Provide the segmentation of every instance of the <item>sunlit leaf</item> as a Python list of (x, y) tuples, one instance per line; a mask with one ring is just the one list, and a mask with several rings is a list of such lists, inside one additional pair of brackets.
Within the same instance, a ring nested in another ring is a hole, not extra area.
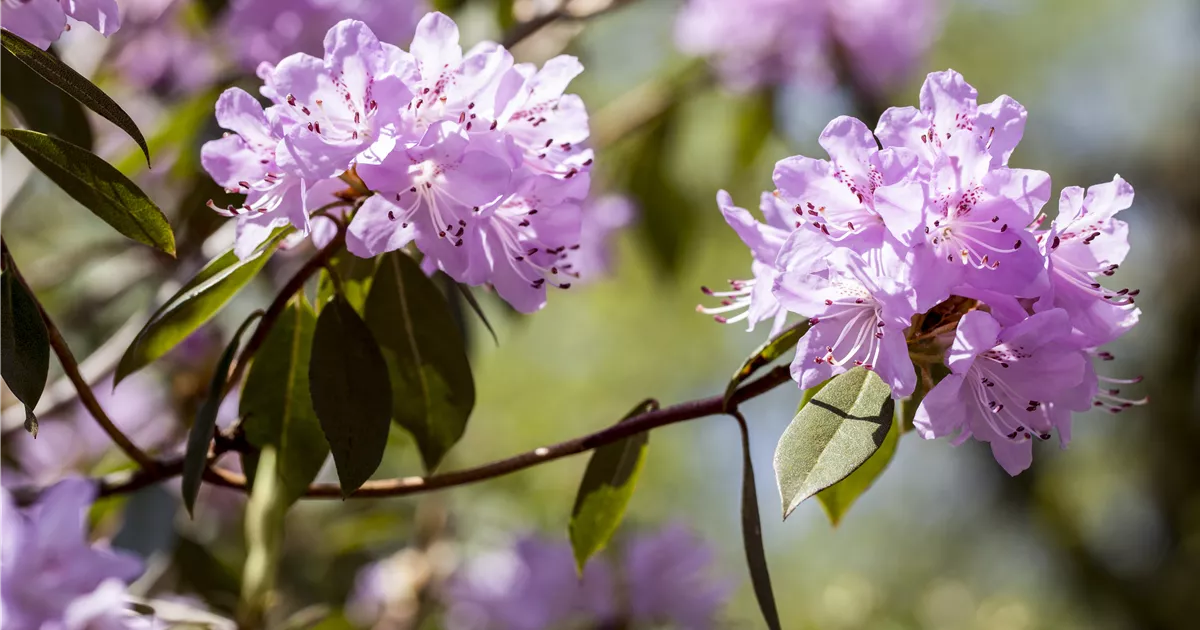
[(481, 306), (469, 287), (461, 283), (455, 283), (457, 290), (486, 327), (492, 337), (495, 344), (499, 346), (498, 338), (494, 329), (489, 320), (486, 316)]
[[(277, 466), (287, 506), (302, 496), (319, 471), (329, 453), (329, 447), (312, 404), (308, 373), (317, 315), (302, 297), (296, 296), (278, 319), (255, 355), (241, 393), (239, 408), (246, 439), (261, 450), (269, 446), (277, 449)], [(255, 486), (260, 482), (256, 473)]]
[[(338, 275), (344, 297), (358, 313), (362, 313), (379, 262), (379, 258), (364, 259), (344, 251), (335, 254), (330, 265)], [(328, 270), (321, 272), (318, 288), (316, 307), (319, 312), (336, 294), (336, 285)]]
[(140, 146), (149, 164), (149, 149), (144, 138), (134, 122), (127, 113), (100, 89), (53, 55), (29, 43), (11, 32), (5, 30), (0, 32), (3, 48), (28, 67), (65, 93), (124, 130)]
[(52, 85), (9, 52), (7, 48), (0, 48), (0, 74), (4, 75), (0, 86), (0, 94), (18, 110), (24, 127), (60, 138), (90, 151), (94, 140), (91, 126), (83, 107), (80, 103)]
[(13, 273), (5, 272), (0, 275), (0, 292), (2, 299), (0, 318), (0, 371), (9, 388), (25, 407), (26, 413), (25, 428), (36, 438), (38, 430), (38, 423), (33, 411), (41, 397), (47, 378), (50, 351), (48, 333), (36, 302), (23, 285), (13, 277)]
[[(634, 490), (645, 459), (649, 433), (643, 432), (597, 449), (592, 454), (577, 493), (569, 526), (569, 533), (578, 569), (581, 573), (588, 559), (605, 546), (618, 527)], [(629, 412), (622, 421), (658, 408), (658, 402), (646, 399)]]
[(364, 319), (380, 346), (388, 366), (393, 396), (392, 418), (412, 434), (417, 443), (427, 470), (435, 469), (447, 451), (461, 438), (475, 401), (474, 383), (463, 342), (443, 295), (413, 259), (398, 251), (384, 255), (367, 299)]
[(343, 495), (347, 496), (360, 486), (375, 472), (382, 460), (388, 436), (392, 406), (392, 393), (388, 375), (388, 366), (372, 333), (346, 298), (338, 294), (322, 310), (316, 325), (308, 374), (313, 406), (332, 451)]
[(185, 454), (181, 483), (181, 490), (184, 502), (189, 514), (194, 516), (194, 506), (206, 465), (209, 448), (231, 365), (236, 355), (242, 335), (262, 313), (256, 312), (239, 327), (220, 357), (213, 374), (207, 395), (200, 407), (189, 433)]
[(833, 378), (799, 412), (785, 431), (778, 444), (774, 459), (774, 465), (785, 518), (804, 500), (844, 479), (856, 470), (881, 447), (893, 421), (894, 403), (890, 395), (890, 388), (872, 371), (859, 367)]
[(741, 436), (743, 460), (743, 480), (741, 510), (742, 530), (744, 547), (754, 592), (766, 625), (771, 630), (779, 630), (781, 626), (773, 593), (763, 542), (755, 479), (752, 462), (748, 429), (743, 417), (737, 416)]
[(113, 383), (118, 383), (127, 376), (161, 357), (216, 315), (231, 298), (255, 277), (265, 264), (286, 232), (281, 230), (263, 248), (242, 261), (230, 250), (212, 260), (153, 314), (119, 361)]
[[(890, 463), (895, 454), (899, 439), (901, 422), (897, 420), (890, 424), (882, 444), (862, 465), (844, 479), (818, 493), (817, 497), (833, 525), (837, 526), (844, 515), (858, 498), (869, 489)], [(897, 406), (898, 417), (903, 412), (904, 404)]]
[(138, 186), (109, 164), (90, 152), (63, 140), (38, 132), (6, 128), (1, 133), (36, 167), (78, 202), (125, 236), (171, 255), (175, 255), (175, 241), (171, 227), (163, 213)]
[(726, 388), (724, 397), (726, 406), (739, 385), (759, 369), (771, 363), (795, 347), (800, 338), (806, 333), (810, 325), (806, 320), (781, 331), (778, 335), (769, 340), (752, 352), (742, 365), (732, 376)]

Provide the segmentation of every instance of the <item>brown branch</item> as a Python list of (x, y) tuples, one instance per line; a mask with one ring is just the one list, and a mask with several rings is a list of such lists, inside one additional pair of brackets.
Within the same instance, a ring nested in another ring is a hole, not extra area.
[(291, 297), (301, 290), (310, 277), (322, 269), (332, 257), (345, 243), (345, 228), (340, 222), (338, 232), (334, 239), (303, 265), (286, 283), (264, 313), (254, 332), (240, 352), (227, 380), (223, 397), (229, 393), (239, 382), (251, 359), (264, 342), (271, 329), (287, 307)]
[[(471, 468), (424, 477), (419, 476), (367, 482), (349, 498), (374, 498), (412, 495), (494, 479), (548, 462), (595, 449), (643, 432), (672, 424), (726, 413), (722, 394), (640, 414), (597, 432)], [(162, 463), (160, 474), (141, 473), (109, 475), (101, 480), (100, 496), (114, 495), (133, 491), (182, 473), (182, 457)], [(737, 390), (731, 400), (732, 405), (760, 396), (791, 380), (788, 366), (780, 366)], [(245, 476), (216, 468), (209, 468), (205, 479), (215, 485), (247, 491)], [(342, 499), (341, 489), (335, 484), (314, 484), (308, 489), (307, 498)], [(227, 448), (237, 448), (231, 444)]]
[(517, 24), (510, 29), (502, 39), (502, 45), (507, 48), (511, 48), (550, 24), (560, 21), (580, 22), (594, 18), (632, 3), (635, 0), (612, 0), (608, 6), (585, 14), (576, 14), (562, 7)]
[(99, 403), (87, 381), (81, 373), (78, 364), (61, 333), (24, 279), (10, 253), (6, 243), (0, 238), (0, 248), (7, 263), (5, 271), (12, 274), (14, 280), (20, 283), (33, 300), (46, 327), (50, 345), (58, 358), (66, 375), (75, 387), (84, 406), (110, 438), (128, 457), (148, 472), (157, 472), (158, 462), (139, 448), (113, 423)]

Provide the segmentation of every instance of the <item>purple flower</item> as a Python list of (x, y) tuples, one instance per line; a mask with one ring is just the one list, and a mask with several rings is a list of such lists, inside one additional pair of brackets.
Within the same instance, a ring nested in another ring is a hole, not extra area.
[(916, 384), (916, 374), (908, 352), (905, 333), (916, 310), (914, 292), (904, 276), (906, 262), (890, 247), (867, 258), (841, 248), (827, 258), (816, 259), (808, 269), (798, 268), (785, 271), (775, 285), (775, 295), (786, 310), (810, 316), (811, 327), (799, 341), (791, 371), (801, 388), (809, 389), (834, 376), (857, 366), (876, 371), (891, 388), (893, 397), (902, 398), (912, 394)]
[(599, 197), (591, 197), (582, 204), (578, 249), (568, 250), (567, 263), (563, 266), (579, 275), (581, 283), (594, 281), (611, 273), (613, 265), (613, 241), (616, 235), (627, 227), (634, 221), (637, 210), (632, 200), (624, 196), (612, 194)]
[(677, 46), (686, 53), (709, 57), (725, 86), (738, 91), (799, 80), (826, 85), (833, 83), (837, 56), (844, 53), (857, 83), (877, 93), (906, 76), (934, 40), (940, 18), (939, 3), (934, 0), (744, 0), (689, 0), (679, 14), (675, 32)]
[(934, 164), (950, 139), (966, 135), (977, 138), (984, 142), (993, 167), (1004, 166), (1022, 137), (1027, 114), (1023, 106), (1005, 94), (982, 106), (977, 105), (977, 92), (958, 72), (947, 70), (928, 74), (920, 93), (920, 108), (906, 107), (894, 107), (887, 110), (881, 117), (875, 133), (884, 147), (904, 147), (917, 153), (928, 166)]
[[(717, 322), (725, 324), (749, 320), (748, 331), (752, 331), (758, 322), (768, 319), (773, 319), (771, 335), (777, 334), (786, 321), (786, 311), (781, 308), (772, 290), (779, 272), (776, 261), (788, 240), (790, 232), (785, 211), (781, 202), (771, 193), (762, 194), (760, 208), (767, 223), (758, 222), (746, 209), (735, 206), (729, 193), (723, 190), (717, 194), (717, 202), (726, 221), (751, 251), (753, 258), (751, 269), (754, 278), (746, 280), (730, 280), (730, 291), (714, 291), (702, 286), (702, 291), (709, 296), (722, 298), (721, 305), (714, 307), (697, 306), (697, 312), (712, 315)], [(814, 253), (821, 239), (811, 238), (791, 241), (792, 249), (802, 249), (805, 258)], [(730, 317), (723, 314), (738, 312)]]
[(447, 592), (451, 600), (446, 623), (451, 630), (541, 630), (566, 626), (573, 621), (605, 621), (611, 617), (615, 607), (611, 569), (602, 559), (596, 558), (589, 562), (581, 578), (577, 573), (569, 544), (529, 537), (518, 541), (513, 549), (489, 553), (470, 561), (451, 584)]
[(1028, 467), (1032, 460), (1032, 440), (1036, 438), (1045, 440), (1068, 413), (1071, 405), (1079, 405), (1080, 391), (1086, 392), (1085, 376), (1088, 370), (1086, 356), (1071, 337), (1071, 323), (1065, 310), (1051, 309), (1004, 328), (991, 314), (980, 311), (969, 312), (959, 321), (955, 338), (945, 360), (951, 372), (926, 395), (915, 416), (914, 425), (926, 440), (954, 435), (953, 444), (960, 444), (970, 437), (990, 443), (994, 457), (1009, 474), (1016, 475)]
[(922, 268), (913, 273), (931, 281), (917, 288), (928, 295), (941, 294), (959, 284), (1026, 297), (1037, 296), (1046, 284), (1045, 263), (1028, 228), (1050, 196), (1050, 175), (1040, 171), (994, 166), (984, 140), (972, 134), (958, 134), (945, 141), (936, 155), (928, 181), (907, 180), (876, 190), (876, 207), (889, 231), (904, 244), (918, 251), (917, 265)]
[(875, 208), (876, 189), (905, 182), (916, 186), (917, 155), (904, 148), (879, 150), (874, 138), (865, 124), (854, 118), (842, 116), (830, 121), (818, 140), (832, 160), (827, 161), (797, 156), (780, 161), (775, 168), (774, 179), (781, 199), (794, 206), (794, 212), (807, 228), (818, 231), (839, 245), (861, 251), (881, 245), (884, 230), (884, 221)]
[(353, 19), (370, 24), (384, 40), (398, 44), (406, 43), (411, 37), (418, 18), (427, 11), (426, 0), (233, 0), (223, 21), (223, 30), (228, 41), (232, 42), (235, 56), (245, 69), (252, 70), (261, 62), (276, 62), (292, 52), (319, 53), (327, 31), (342, 19)]
[(1128, 226), (1114, 215), (1132, 204), (1134, 191), (1126, 181), (1117, 176), (1110, 182), (1093, 186), (1086, 191), (1078, 187), (1065, 187), (1060, 196), (1058, 217), (1049, 229), (1036, 233), (1047, 259), (1050, 284), (1035, 305), (1035, 311), (1062, 307), (1071, 317), (1072, 325), (1087, 337), (1090, 346), (1099, 346), (1114, 340), (1136, 324), (1141, 313), (1133, 303), (1138, 290), (1124, 289), (1113, 291), (1103, 288), (1098, 281), (1100, 277), (1113, 275), (1128, 252)]
[(112, 43), (112, 66), (123, 79), (137, 87), (169, 94), (192, 93), (213, 84), (224, 64), (216, 53), (219, 48), (208, 33), (189, 28), (185, 15), (190, 3), (177, 0), (139, 0), (122, 3), (125, 14), (121, 32)]
[(641, 627), (656, 627), (660, 624), (690, 630), (702, 630), (718, 627), (718, 616), (732, 593), (732, 585), (713, 576), (714, 550), (682, 525), (672, 524), (659, 531), (635, 537), (627, 545), (623, 554), (623, 576), (630, 616)]
[(127, 582), (136, 578), (142, 571), (141, 562), (136, 557), (88, 543), (86, 536), (86, 518), (88, 510), (96, 495), (96, 487), (92, 482), (78, 478), (69, 478), (45, 490), (34, 505), (21, 509), (17, 508), (6, 490), (0, 489), (3, 523), (2, 594), (5, 628), (83, 627), (81, 621), (99, 616), (94, 602), (76, 605), (79, 599), (102, 588), (103, 609), (111, 609), (111, 592), (116, 586), (101, 586), (111, 579)]
[(88, 24), (106, 37), (117, 31), (121, 22), (116, 0), (4, 0), (3, 27), (40, 48), (46, 49), (69, 28), (67, 21), (68, 17)]

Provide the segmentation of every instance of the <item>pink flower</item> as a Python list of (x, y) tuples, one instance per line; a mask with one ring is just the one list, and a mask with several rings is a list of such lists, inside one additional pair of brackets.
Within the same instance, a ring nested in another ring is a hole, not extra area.
[(914, 426), (926, 440), (954, 435), (953, 444), (960, 444), (970, 437), (990, 443), (995, 459), (1013, 476), (1028, 468), (1032, 459), (1032, 438), (1047, 439), (1064, 417), (1069, 419), (1069, 409), (1083, 398), (1083, 409), (1087, 406), (1085, 377), (1088, 371), (1085, 355), (1071, 338), (1071, 326), (1066, 310), (1051, 309), (1004, 328), (991, 314), (980, 311), (967, 312), (959, 322), (955, 338), (946, 360), (951, 372), (926, 395), (915, 416)]
[(109, 36), (117, 31), (121, 22), (116, 0), (4, 0), (3, 27), (40, 48), (45, 49), (55, 42), (68, 27), (67, 17), (86, 23), (105, 36)]
[(1114, 340), (1136, 324), (1141, 313), (1133, 303), (1138, 290), (1122, 289), (1115, 292), (1104, 288), (1099, 282), (1100, 277), (1113, 275), (1128, 252), (1128, 226), (1114, 215), (1132, 204), (1134, 191), (1126, 181), (1117, 176), (1111, 182), (1092, 186), (1086, 192), (1080, 187), (1065, 187), (1060, 196), (1058, 217), (1048, 230), (1035, 233), (1047, 257), (1050, 281), (1049, 285), (1036, 304), (1035, 309), (1063, 308), (1071, 317), (1072, 325), (1089, 339), (1089, 346), (1099, 346)]
[(829, 378), (860, 365), (875, 372), (892, 388), (892, 396), (898, 399), (910, 395), (916, 387), (916, 374), (908, 352), (905, 333), (916, 310), (914, 292), (905, 277), (905, 261), (892, 245), (866, 258), (850, 251), (840, 248), (827, 258), (816, 258), (805, 267), (785, 269), (776, 282), (774, 293), (783, 307), (790, 311), (810, 316), (810, 328), (799, 342), (791, 369), (793, 377), (804, 390), (815, 387)]
[(878, 188), (904, 182), (916, 185), (917, 156), (907, 149), (887, 149), (880, 151), (869, 129), (860, 120), (842, 115), (830, 122), (821, 134), (819, 142), (832, 159), (825, 161), (799, 156), (783, 159), (776, 165), (774, 180), (783, 201), (794, 205), (794, 212), (807, 229), (818, 231), (839, 245), (860, 251), (880, 246), (884, 231), (884, 221), (875, 208), (875, 195)]

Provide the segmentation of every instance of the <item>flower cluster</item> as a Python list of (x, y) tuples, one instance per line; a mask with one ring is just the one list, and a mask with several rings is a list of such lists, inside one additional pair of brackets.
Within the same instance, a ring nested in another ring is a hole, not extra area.
[(626, 542), (617, 567), (600, 557), (591, 559), (580, 577), (569, 544), (531, 537), (519, 540), (512, 549), (484, 555), (468, 563), (450, 583), (447, 627), (456, 630), (539, 630), (545, 628), (572, 627), (579, 622), (584, 627), (674, 627), (698, 630), (717, 627), (719, 613), (732, 592), (728, 585), (711, 579), (714, 551), (681, 525), (671, 525), (660, 531), (639, 535)]
[(112, 35), (120, 26), (120, 18), (116, 0), (3, 0), (3, 27), (38, 47), (46, 49), (70, 28), (67, 17), (86, 23), (105, 36)]
[(990, 444), (997, 461), (1012, 475), (1030, 466), (1033, 439), (1047, 439), (1056, 428), (1064, 445), (1069, 438), (1070, 413), (1098, 406), (1116, 412), (1143, 401), (1128, 400), (1100, 382), (1128, 382), (1096, 376), (1090, 358), (1112, 359), (1097, 349), (1131, 329), (1137, 323), (1136, 290), (1105, 288), (1099, 280), (1113, 275), (1128, 253), (1127, 226), (1114, 215), (1132, 204), (1133, 188), (1120, 177), (1085, 190), (1072, 186), (1061, 191), (1057, 219), (1046, 226), (1042, 209), (1052, 194), (1049, 174), (1006, 166), (1023, 133), (1027, 111), (1007, 95), (980, 106), (975, 90), (956, 71), (930, 73), (920, 93), (920, 108), (891, 108), (884, 113), (874, 133), (856, 118), (838, 117), (819, 137), (829, 160), (796, 156), (779, 161), (774, 172), (775, 191), (763, 194), (761, 208), (767, 222), (761, 224), (723, 192), (717, 198), (725, 218), (753, 253), (752, 279), (733, 281), (729, 291), (707, 293), (724, 299), (719, 307), (698, 309), (726, 322), (773, 320), (773, 334), (782, 328), (788, 312), (809, 318), (809, 328), (799, 342), (791, 371), (800, 386), (807, 389), (858, 365), (877, 372), (898, 399), (913, 395), (920, 377), (932, 385), (932, 367), (943, 360), (950, 373), (926, 394), (915, 418), (916, 429), (926, 439), (953, 436), (956, 444), (971, 437)]
[(234, 133), (203, 146), (201, 163), (219, 184), (247, 195), (244, 204), (216, 210), (238, 218), (237, 254), (249, 255), (278, 227), (289, 224), (319, 243), (332, 236), (332, 221), (310, 217), (352, 182), (360, 182), (375, 193), (358, 207), (348, 228), (347, 247), (355, 254), (368, 257), (416, 243), (427, 271), (442, 270), (460, 283), (494, 285), (501, 297), (523, 312), (544, 306), (547, 286), (568, 287), (576, 275), (571, 252), (579, 247), (581, 205), (589, 190), (592, 153), (586, 146), (589, 119), (580, 98), (563, 92), (582, 67), (574, 57), (558, 56), (541, 67), (515, 63), (509, 51), (488, 41), (463, 53), (456, 24), (442, 13), (430, 13), (419, 22), (409, 51), (381, 42), (364, 23), (346, 19), (327, 32), (323, 60), (301, 53), (258, 66), (262, 95), (273, 103), (264, 110), (252, 95), (235, 88), (225, 91), (215, 107), (219, 124)]
[(137, 557), (89, 543), (86, 538), (86, 516), (96, 494), (94, 482), (72, 476), (43, 491), (36, 503), (24, 509), (18, 508), (7, 490), (0, 489), (0, 516), (3, 522), (3, 547), (0, 562), (4, 627), (53, 629), (86, 628), (151, 628), (150, 620), (139, 617), (126, 607), (125, 584), (142, 574), (142, 563)]
[(743, 0), (735, 3), (727, 0), (689, 0), (679, 15), (676, 27), (676, 43), (682, 51), (711, 58), (724, 84), (733, 89), (742, 90), (800, 79), (827, 84), (833, 83), (833, 69), (842, 55), (859, 84), (877, 93), (905, 77), (928, 47), (941, 19), (938, 0)]

